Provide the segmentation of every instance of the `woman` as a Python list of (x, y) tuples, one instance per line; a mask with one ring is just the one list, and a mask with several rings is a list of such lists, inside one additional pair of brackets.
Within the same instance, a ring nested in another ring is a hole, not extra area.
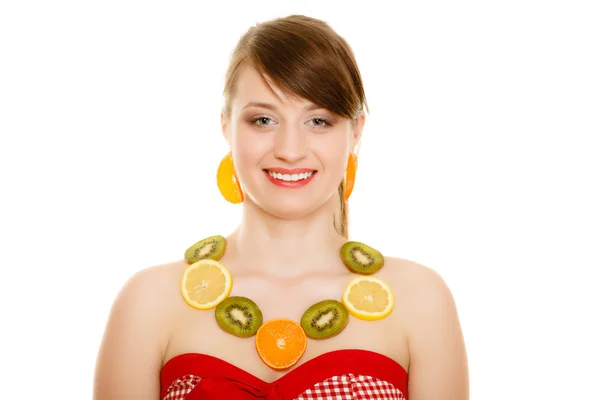
[[(214, 236), (189, 249), (184, 260), (143, 270), (130, 279), (119, 295), (111, 312), (96, 366), (94, 399), (299, 399), (330, 398), (359, 399), (459, 400), (468, 398), (468, 375), (464, 342), (453, 298), (443, 280), (431, 269), (407, 260), (381, 256), (375, 248), (347, 240), (347, 202), (352, 191), (358, 146), (365, 121), (366, 101), (361, 79), (351, 48), (324, 22), (304, 16), (289, 16), (253, 26), (239, 41), (226, 76), (225, 101), (221, 117), (223, 134), (230, 148), (219, 168), (219, 190), (228, 201), (242, 204), (243, 214), (239, 227), (227, 237)], [(208, 304), (198, 300), (216, 287)], [(219, 278), (206, 278), (211, 267)], [(372, 301), (380, 295), (385, 299), (378, 305)], [(360, 308), (363, 303), (374, 309)]]

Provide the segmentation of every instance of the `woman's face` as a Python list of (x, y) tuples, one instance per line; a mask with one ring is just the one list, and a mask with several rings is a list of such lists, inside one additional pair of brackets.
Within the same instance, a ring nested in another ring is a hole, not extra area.
[(345, 173), (348, 156), (359, 140), (364, 124), (364, 114), (354, 123), (304, 100), (288, 97), (276, 87), (272, 86), (274, 94), (255, 69), (245, 65), (238, 73), (235, 94), (231, 100), (231, 112), (229, 116), (222, 116), (223, 132), (231, 148), (237, 175), (246, 197), (271, 214), (284, 218), (298, 218), (311, 212), (332, 200)]

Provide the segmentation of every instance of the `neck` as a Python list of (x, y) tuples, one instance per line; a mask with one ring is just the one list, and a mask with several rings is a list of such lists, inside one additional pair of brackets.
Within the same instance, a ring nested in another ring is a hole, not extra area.
[(291, 278), (306, 274), (324, 271), (324, 265), (330, 266), (333, 271), (338, 266), (340, 246), (347, 240), (336, 231), (333, 222), (334, 215), (333, 208), (333, 202), (329, 202), (309, 215), (296, 219), (284, 219), (269, 214), (252, 202), (248, 201), (243, 204), (242, 222), (230, 238), (231, 250), (237, 258), (241, 259), (246, 268), (266, 274), (275, 278)]

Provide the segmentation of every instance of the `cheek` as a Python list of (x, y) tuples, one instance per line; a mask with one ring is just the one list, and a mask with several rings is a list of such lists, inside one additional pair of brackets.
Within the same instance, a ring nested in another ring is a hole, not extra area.
[(260, 162), (265, 153), (269, 147), (268, 138), (265, 134), (259, 134), (251, 130), (252, 127), (244, 126), (244, 123), (239, 123), (232, 132), (232, 149), (237, 169), (239, 169), (238, 174), (243, 175), (250, 169), (255, 168)]
[(350, 150), (350, 145), (349, 136), (345, 130), (342, 130), (329, 135), (319, 139), (319, 143), (315, 143), (313, 148), (315, 148), (318, 153), (318, 158), (322, 161), (324, 168), (333, 174), (339, 175), (344, 173), (346, 168), (348, 157)]

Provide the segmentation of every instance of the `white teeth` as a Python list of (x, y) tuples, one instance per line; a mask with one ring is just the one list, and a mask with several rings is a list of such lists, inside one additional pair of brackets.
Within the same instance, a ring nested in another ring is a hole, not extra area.
[(267, 170), (268, 174), (273, 178), (285, 181), (297, 181), (309, 178), (313, 173), (312, 171), (298, 174), (286, 174), (278, 173), (270, 171)]

